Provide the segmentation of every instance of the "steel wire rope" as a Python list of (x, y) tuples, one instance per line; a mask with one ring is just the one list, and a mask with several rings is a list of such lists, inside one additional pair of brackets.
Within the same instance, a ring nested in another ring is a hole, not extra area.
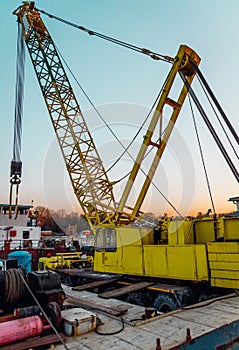
[[(84, 90), (72, 71), (67, 63), (56, 45), (55, 46), (59, 54), (76, 83), (79, 87), (86, 98), (92, 107), (103, 122), (116, 139), (120, 144), (125, 151), (123, 154), (127, 153), (131, 159), (135, 162), (135, 160), (132, 156), (128, 151), (129, 145), (126, 149), (123, 144), (116, 135), (106, 122), (103, 117), (93, 103), (87, 94)], [(159, 188), (155, 185), (153, 181), (151, 181), (151, 183), (160, 194), (166, 201), (175, 211), (182, 219), (184, 217), (168, 199)], [(146, 179), (148, 176), (141, 166), (140, 167), (141, 172), (145, 175)], [(118, 181), (117, 182), (121, 181), (130, 174), (126, 174), (125, 176)], [(152, 147), (146, 155), (145, 157), (152, 151), (153, 147)], [(152, 109), (151, 109), (146, 118), (147, 118), (148, 118), (150, 114)], [(153, 105), (153, 107), (156, 103), (157, 99), (156, 99)], [(143, 124), (145, 123), (147, 119), (146, 119), (144, 123)]]
[(218, 101), (211, 89), (203, 75), (200, 70), (198, 66), (194, 65), (197, 73), (208, 92), (216, 106), (221, 115), (229, 129), (231, 133), (235, 139), (237, 143), (238, 145), (239, 143), (239, 138), (238, 133), (237, 133), (227, 117), (221, 106)]
[[(43, 10), (37, 8), (38, 11), (46, 15), (50, 18), (55, 19), (63, 23), (74, 27), (78, 29), (88, 33), (90, 35), (94, 35), (103, 39), (114, 43), (118, 45), (123, 46), (149, 56), (154, 59), (159, 59), (168, 62), (173, 63), (174, 59), (166, 55), (159, 54), (148, 49), (138, 47), (138, 46), (128, 43), (100, 33), (94, 31), (66, 20), (54, 15), (50, 14)], [(102, 117), (79, 83), (70, 69), (57, 47), (58, 52), (69, 70), (78, 85), (90, 104), (102, 120), (106, 126), (110, 129), (110, 131), (117, 140), (121, 145), (123, 147), (124, 151), (117, 161), (108, 169), (107, 169), (106, 173), (114, 167), (127, 151), (130, 147), (145, 124), (155, 105), (160, 93), (158, 95), (148, 115), (142, 125), (129, 145), (125, 148), (123, 144), (119, 140)], [(129, 175), (127, 174), (123, 178), (127, 177)], [(122, 181), (120, 179), (118, 182)]]
[(5, 303), (8, 304), (13, 304), (18, 302), (23, 295), (24, 295), (25, 291), (24, 285), (21, 280), (21, 276), (24, 272), (20, 269), (10, 269), (5, 271), (5, 279), (6, 283), (5, 292)]
[(210, 91), (209, 94), (206, 92), (206, 90), (208, 91), (209, 90), (205, 88), (205, 85), (203, 85), (203, 82), (201, 78), (201, 75), (197, 74), (196, 75), (201, 86), (210, 105), (213, 110), (216, 117), (227, 139), (237, 158), (239, 159), (239, 156), (234, 146), (231, 141), (227, 132), (220, 119), (216, 110), (213, 105), (210, 99), (209, 100), (209, 95), (211, 96)]
[[(166, 201), (174, 210), (182, 219), (183, 217), (183, 216), (176, 208), (168, 199), (158, 187), (157, 187), (153, 181), (151, 182), (153, 186), (160, 194)], [(145, 177), (149, 177), (145, 174), (147, 173), (143, 173), (147, 176)]]
[(11, 305), (16, 298), (14, 285), (13, 281), (13, 277), (11, 273), (11, 270), (6, 270), (5, 273), (5, 277), (7, 284), (6, 282), (7, 287), (6, 290), (6, 294), (5, 303)]
[[(122, 153), (114, 163), (108, 168), (106, 172), (109, 172), (122, 158), (125, 154), (126, 153), (130, 156), (133, 161), (135, 161), (133, 158), (128, 152), (129, 149), (143, 128), (152, 112), (160, 95), (163, 88), (164, 87), (162, 87), (152, 106), (145, 119), (142, 124), (138, 130), (135, 135), (130, 142), (127, 147), (124, 147), (124, 151)], [(130, 174), (130, 172), (128, 173), (117, 181), (118, 182), (120, 182)], [(146, 158), (148, 154), (146, 154), (144, 158), (144, 159)], [(151, 151), (153, 148), (154, 147), (151, 147)]]
[(213, 210), (213, 214), (215, 215), (216, 214), (215, 207), (212, 194), (209, 178), (207, 171), (205, 160), (204, 156), (200, 139), (196, 121), (192, 105), (192, 103), (190, 95), (189, 96), (189, 102), (191, 110), (191, 113), (193, 121), (195, 131), (199, 149), (201, 159), (203, 166), (205, 176), (211, 202)]
[[(127, 147), (126, 148), (109, 125), (105, 120), (90, 98), (81, 85), (71, 69), (64, 58), (59, 49), (55, 44), (58, 53), (61, 58), (81, 91), (91, 106), (103, 123), (121, 146), (122, 147), (124, 151), (122, 153), (118, 158), (106, 171), (107, 174), (120, 160), (124, 155), (126, 152), (131, 159), (131, 160), (136, 161), (133, 157), (128, 151), (131, 146), (143, 128), (147, 121), (159, 97), (164, 85), (165, 85), (165, 81), (153, 104), (145, 119), (137, 132)], [(123, 179), (129, 175), (127, 173), (122, 179)], [(121, 179), (116, 181), (118, 182), (122, 181), (121, 180)]]
[(87, 33), (91, 36), (93, 35), (98, 37), (104, 40), (112, 42), (116, 44), (127, 48), (149, 56), (153, 59), (158, 60), (160, 60), (168, 62), (172, 62), (175, 60), (172, 57), (154, 52), (148, 49), (139, 47), (135, 45), (119, 40), (114, 38), (94, 31), (66, 20), (54, 15), (50, 14), (47, 12), (43, 10), (36, 8), (36, 10), (46, 15), (50, 18), (56, 19), (57, 20), (63, 23), (76, 28)]
[(18, 23), (17, 48), (16, 73), (15, 98), (14, 123), (14, 128), (13, 151), (13, 156), (11, 164), (10, 184), (9, 205), (9, 218), (13, 217), (12, 216), (12, 194), (13, 186), (16, 185), (15, 210), (15, 219), (17, 218), (18, 212), (18, 193), (21, 175), (22, 162), (21, 161), (21, 150), (22, 128), (23, 113), (24, 93), (25, 69), (25, 55), (24, 36), (22, 32), (22, 27), (19, 21)]
[[(82, 92), (85, 97), (88, 101), (94, 110), (101, 120), (112, 134), (122, 147), (124, 150), (125, 148), (123, 144), (114, 132), (106, 122), (102, 115), (101, 114), (91, 100), (79, 82), (72, 71), (67, 63), (56, 45), (55, 44), (57, 51), (65, 64), (70, 73), (74, 79), (76, 83)], [(107, 174), (107, 171), (106, 172)]]
[[(53, 18), (63, 23), (74, 27), (78, 29), (88, 33), (89, 35), (93, 35), (105, 40), (112, 42), (116, 44), (127, 48), (138, 52), (149, 56), (154, 59), (158, 60), (162, 60), (168, 62), (173, 62), (173, 58), (172, 58), (168, 56), (156, 53), (144, 48), (141, 48), (137, 46), (128, 43), (105, 35), (86, 28), (63, 19), (57, 16), (50, 14), (43, 10), (37, 9), (40, 12), (46, 15), (50, 18)], [(238, 156), (234, 149), (234, 153), (235, 151), (237, 158)], [(231, 145), (233, 149), (235, 148)], [(227, 137), (228, 137), (226, 133), (225, 133)], [(238, 141), (238, 137), (237, 135), (237, 139)]]
[(67, 346), (60, 334), (54, 326), (44, 310), (40, 304), (36, 297), (27, 283), (21, 274), (20, 273), (20, 278), (21, 278), (26, 288), (34, 300), (44, 316), (50, 325), (51, 327), (54, 331), (60, 341), (65, 348), (66, 350), (70, 350)]
[(10, 302), (11, 304), (17, 301), (20, 296), (20, 292), (18, 295), (19, 288), (18, 290), (17, 284), (18, 278), (16, 274), (14, 269), (11, 269), (7, 271), (11, 274), (9, 275), (10, 281), (10, 286), (9, 290), (10, 294)]
[[(154, 147), (153, 145), (145, 155), (143, 159), (143, 160), (146, 159), (146, 158), (151, 152), (154, 148)], [(128, 173), (118, 180), (118, 182), (122, 181), (124, 179), (128, 176), (130, 175), (131, 171), (128, 172)], [(166, 130), (164, 130), (161, 135), (157, 140), (156, 142), (157, 144), (160, 140), (162, 136), (163, 134), (164, 136), (165, 131)], [(112, 168), (107, 169), (109, 170)]]
[[(168, 62), (173, 63), (174, 59), (168, 56), (162, 55), (151, 51), (147, 49), (141, 48), (119, 40), (101, 34), (90, 30), (78, 25), (60, 18), (60, 17), (55, 16), (50, 14), (43, 10), (37, 9), (40, 12), (50, 17), (58, 20), (64, 23), (84, 31), (91, 35), (94, 35), (106, 40), (113, 42), (116, 44), (123, 46), (143, 54), (145, 54), (149, 56), (154, 59), (159, 59)], [(152, 184), (168, 203), (181, 217), (183, 217), (179, 212), (159, 189), (155, 184), (151, 181)], [(116, 138), (123, 148), (124, 148), (123, 144), (121, 142), (115, 134), (114, 132), (113, 134), (115, 138)], [(140, 168), (140, 169), (147, 178), (147, 175), (141, 167)], [(83, 93), (87, 99), (89, 99), (88, 98), (87, 94), (86, 94), (83, 89)], [(60, 53), (58, 49), (57, 49), (60, 55), (66, 64), (65, 60), (64, 59)], [(127, 152), (130, 157), (135, 161), (131, 155)], [(95, 109), (95, 107), (93, 104), (93, 108)], [(96, 109), (96, 113), (98, 114), (98, 112)], [(91, 103), (90, 99), (88, 101)], [(108, 127), (107, 123), (106, 126)]]
[(16, 74), (15, 102), (15, 107), (14, 130), (13, 154), (13, 161), (21, 162), (21, 147), (22, 127), (23, 109), (24, 91), (25, 71), (24, 66), (25, 68), (25, 62), (24, 37), (20, 23), (18, 23), (18, 30), (17, 51)]
[(185, 84), (194, 102), (197, 107), (199, 112), (201, 115), (211, 134), (215, 141), (223, 156), (231, 170), (237, 181), (239, 182), (239, 173), (236, 168), (225, 148), (223, 144), (217, 134), (205, 111), (202, 106), (194, 91), (183, 74), (179, 72), (181, 77)]

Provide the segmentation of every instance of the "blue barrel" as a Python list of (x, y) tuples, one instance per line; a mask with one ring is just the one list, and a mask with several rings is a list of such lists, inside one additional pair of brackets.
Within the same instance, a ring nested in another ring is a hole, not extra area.
[(30, 252), (24, 251), (15, 251), (8, 254), (8, 259), (17, 259), (18, 261), (18, 266), (23, 265), (25, 266), (27, 272), (29, 272), (31, 271), (32, 263), (32, 256)]

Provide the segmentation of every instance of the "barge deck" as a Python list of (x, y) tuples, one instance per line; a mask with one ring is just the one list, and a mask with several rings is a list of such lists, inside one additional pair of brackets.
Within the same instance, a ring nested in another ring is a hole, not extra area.
[[(67, 337), (66, 342), (67, 347), (71, 350), (85, 349), (96, 350), (114, 349), (125, 350), (134, 350), (145, 349), (149, 350), (194, 349), (233, 349), (239, 349), (238, 336), (237, 331), (239, 327), (239, 295), (235, 293), (178, 310), (148, 319), (144, 319), (145, 312), (145, 308), (127, 303), (114, 299), (107, 300), (100, 298), (96, 294), (86, 291), (77, 291), (68, 286), (64, 286), (68, 302), (95, 312), (104, 324), (97, 328), (101, 335), (94, 331), (77, 337)], [(55, 345), (55, 350), (61, 350), (65, 349), (64, 345)], [(200, 348), (195, 345), (198, 340), (201, 341)], [(217, 342), (214, 346), (212, 339)], [(124, 326), (122, 327), (121, 319), (123, 320)], [(106, 336), (109, 333), (117, 333), (110, 335)], [(114, 310), (118, 311), (118, 316)], [(158, 340), (158, 348), (156, 346)]]

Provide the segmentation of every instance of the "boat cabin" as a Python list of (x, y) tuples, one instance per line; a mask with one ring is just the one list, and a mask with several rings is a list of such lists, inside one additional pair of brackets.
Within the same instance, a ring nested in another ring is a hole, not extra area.
[(0, 249), (5, 249), (7, 250), (19, 248), (37, 248), (41, 237), (41, 227), (39, 226), (36, 218), (32, 219), (29, 216), (30, 209), (34, 207), (27, 205), (18, 205), (18, 212), (16, 217), (16, 209), (15, 205), (12, 205), (11, 218), (9, 217), (10, 209), (9, 204), (0, 204)]

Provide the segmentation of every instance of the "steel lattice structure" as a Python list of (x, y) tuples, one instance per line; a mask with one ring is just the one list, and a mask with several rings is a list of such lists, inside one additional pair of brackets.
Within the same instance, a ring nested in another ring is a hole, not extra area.
[[(158, 100), (156, 108), (130, 174), (125, 188), (118, 204), (114, 200), (112, 184), (108, 178), (99, 155), (70, 84), (53, 41), (40, 16), (40, 12), (34, 7), (34, 2), (24, 2), (24, 5), (20, 7), (14, 12), (22, 26), (25, 40), (52, 122), (76, 196), (89, 222), (94, 226), (100, 226), (128, 224), (140, 216), (140, 210), (158, 165), (160, 161), (185, 99), (188, 93), (188, 87), (192, 83), (200, 58), (191, 48), (181, 45), (175, 58), (168, 58), (172, 66)], [(141, 166), (147, 150), (150, 146), (154, 147), (155, 155), (147, 173), (144, 172), (145, 179), (133, 208), (129, 208), (126, 203)], [(157, 142), (153, 142), (153, 138), (157, 125), (161, 124), (165, 106), (170, 106), (171, 112), (162, 138)], [(185, 80), (178, 92), (177, 97), (172, 100), (169, 95), (176, 76), (184, 75)]]
[(75, 194), (86, 216), (94, 225), (111, 223), (112, 218), (115, 212), (115, 203), (112, 190), (112, 186), (108, 178), (99, 155), (87, 126), (72, 88), (65, 71), (54, 43), (37, 10), (31, 7), (31, 3), (26, 3), (14, 12), (18, 17), (19, 21), (23, 27), (23, 31), (26, 43), (48, 111), (63, 155), (67, 170), (69, 174)]

